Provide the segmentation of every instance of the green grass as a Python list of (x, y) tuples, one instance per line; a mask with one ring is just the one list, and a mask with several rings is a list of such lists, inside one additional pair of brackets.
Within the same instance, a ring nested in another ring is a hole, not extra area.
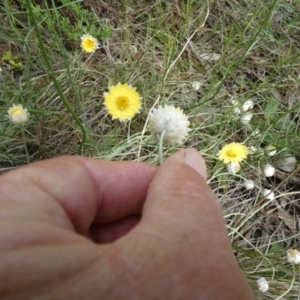
[[(158, 145), (147, 130), (147, 117), (150, 109), (159, 104), (173, 104), (181, 107), (190, 118), (192, 130), (184, 146), (164, 147), (164, 157), (183, 147), (195, 147), (206, 158), (210, 185), (222, 201), (230, 237), (239, 263), (256, 291), (256, 279), (263, 276), (269, 281), (270, 289), (265, 295), (257, 291), (257, 299), (295, 299), (298, 294), (299, 270), (286, 262), (286, 249), (299, 247), (298, 224), (299, 212), (299, 169), (280, 177), (266, 180), (260, 171), (265, 163), (275, 164), (279, 159), (290, 153), (299, 159), (299, 133), (300, 1), (195, 1), (191, 0), (166, 2), (156, 0), (150, 4), (146, 1), (105, 1), (105, 5), (98, 1), (86, 6), (83, 1), (37, 1), (41, 5), (32, 5), (34, 17), (30, 16), (26, 0), (6, 1), (0, 5), (0, 54), (1, 58), (0, 95), (0, 170), (4, 172), (24, 164), (66, 154), (77, 154), (109, 160), (145, 161), (158, 164)], [(128, 81), (143, 95), (143, 110), (129, 124), (112, 121), (103, 107), (103, 95), (109, 85)], [(258, 148), (273, 145), (277, 147), (277, 154), (271, 158), (265, 153), (251, 155), (237, 176), (229, 175), (224, 165), (216, 159), (221, 147), (230, 142), (241, 142)], [(11, 104), (22, 104), (32, 115), (24, 131), (10, 123), (6, 115)], [(242, 103), (250, 99), (255, 103), (252, 120), (248, 126), (242, 125), (230, 102), (232, 97)], [(87, 32), (101, 41), (101, 47), (91, 56), (80, 52), (80, 37)], [(274, 189), (279, 208), (274, 202), (261, 197), (261, 188)], [(245, 178), (254, 180), (256, 187), (250, 191), (243, 189), (242, 184)], [(197, 92), (191, 87), (195, 80), (202, 84)], [(293, 229), (283, 214), (296, 223)], [(35, 19), (41, 36), (41, 41), (34, 26)], [(259, 128), (260, 136), (254, 133)]]

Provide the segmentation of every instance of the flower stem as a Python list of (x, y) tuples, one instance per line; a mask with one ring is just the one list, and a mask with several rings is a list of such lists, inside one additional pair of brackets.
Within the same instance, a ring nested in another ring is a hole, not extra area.
[(159, 160), (160, 166), (163, 162), (163, 141), (165, 134), (165, 130), (163, 130), (159, 138)]
[(128, 131), (127, 138), (127, 142), (130, 143), (130, 133), (131, 119), (128, 123)]
[(29, 158), (29, 154), (26, 141), (25, 134), (25, 130), (23, 126), (22, 126), (21, 130), (22, 134), (23, 143), (26, 155), (26, 161), (28, 165), (30, 162)]
[(80, 120), (73, 110), (70, 104), (67, 100), (58, 82), (54, 73), (45, 47), (42, 39), (40, 30), (32, 8), (32, 4), (30, 0), (25, 0), (28, 11), (34, 27), (37, 37), (41, 52), (42, 52), (42, 56), (46, 65), (48, 69), (48, 74), (50, 78), (51, 78), (56, 89), (59, 95), (65, 106), (76, 122), (79, 127), (80, 127), (82, 134), (82, 139), (80, 145), (79, 144), (78, 154), (81, 155), (83, 151), (83, 145), (85, 144), (86, 140), (86, 131)]

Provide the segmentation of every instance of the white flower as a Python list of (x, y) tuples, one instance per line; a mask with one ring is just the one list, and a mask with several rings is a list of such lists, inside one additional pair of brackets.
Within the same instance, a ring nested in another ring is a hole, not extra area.
[(235, 174), (240, 171), (241, 168), (239, 163), (231, 163), (227, 164), (227, 171), (231, 174)]
[(274, 191), (273, 193), (271, 190), (267, 189), (263, 189), (262, 192), (263, 197), (264, 197), (269, 200), (273, 200), (275, 197)]
[(30, 115), (27, 110), (22, 107), (22, 105), (12, 105), (14, 106), (10, 107), (8, 111), (7, 111), (9, 119), (16, 125), (22, 125), (28, 121)]
[(197, 91), (198, 90), (199, 90), (201, 86), (201, 82), (197, 81), (193, 81), (195, 82), (192, 82), (192, 88)]
[(249, 190), (253, 189), (255, 185), (254, 186), (254, 181), (252, 180), (244, 180), (243, 186), (248, 190)]
[(174, 144), (176, 143), (181, 144), (186, 137), (188, 133), (191, 129), (188, 127), (190, 123), (188, 120), (188, 118), (179, 107), (176, 108), (172, 105), (166, 105), (163, 107), (160, 105), (158, 109), (153, 109), (149, 114), (149, 128), (154, 137), (159, 139), (163, 133), (163, 141), (167, 144)]
[(270, 145), (272, 146), (268, 146), (264, 149), (268, 152), (267, 153), (270, 157), (275, 155), (277, 151), (276, 148), (277, 147)]
[(263, 170), (265, 177), (269, 177), (274, 176), (275, 170), (275, 168), (269, 164), (267, 164), (264, 166), (264, 170)]
[(257, 282), (258, 287), (260, 291), (264, 293), (268, 291), (269, 287), (269, 285), (267, 281), (264, 277), (262, 277), (258, 279)]
[(288, 156), (283, 158), (276, 163), (276, 166), (280, 169), (286, 172), (291, 172), (295, 169), (296, 163), (296, 158), (293, 156)]
[(248, 111), (248, 110), (253, 108), (254, 104), (252, 100), (248, 100), (244, 102), (242, 106), (242, 110), (244, 111)]
[(297, 250), (293, 249), (289, 249), (287, 252), (287, 258), (288, 262), (295, 264), (300, 264), (300, 252)]
[(247, 113), (243, 115), (240, 120), (242, 124), (247, 125), (249, 124), (251, 120), (253, 115), (251, 113)]

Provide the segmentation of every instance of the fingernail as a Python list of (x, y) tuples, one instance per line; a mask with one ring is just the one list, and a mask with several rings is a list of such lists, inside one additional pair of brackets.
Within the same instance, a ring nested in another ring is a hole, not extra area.
[(184, 158), (186, 163), (200, 174), (206, 181), (207, 176), (206, 171), (206, 166), (204, 160), (197, 150), (190, 148), (192, 149), (186, 149), (184, 152)]

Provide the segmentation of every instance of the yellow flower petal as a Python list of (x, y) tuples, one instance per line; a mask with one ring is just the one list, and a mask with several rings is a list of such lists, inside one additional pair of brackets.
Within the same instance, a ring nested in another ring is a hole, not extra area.
[(245, 146), (243, 144), (237, 143), (232, 143), (223, 147), (219, 152), (219, 159), (223, 161), (225, 164), (232, 163), (238, 163), (242, 161), (247, 158), (248, 152), (249, 154), (249, 149)]

